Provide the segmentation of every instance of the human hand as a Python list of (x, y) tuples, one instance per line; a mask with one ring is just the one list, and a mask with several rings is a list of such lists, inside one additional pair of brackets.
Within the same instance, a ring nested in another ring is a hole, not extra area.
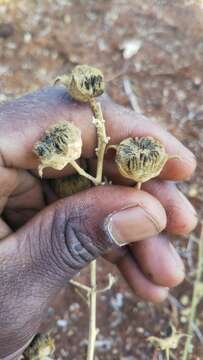
[[(105, 257), (116, 264), (135, 293), (145, 299), (156, 302), (163, 300), (167, 296), (168, 288), (177, 285), (184, 277), (183, 263), (165, 235), (158, 235), (165, 229), (170, 234), (186, 234), (196, 226), (197, 218), (194, 209), (175, 187), (174, 181), (187, 179), (194, 171), (196, 164), (193, 154), (166, 131), (142, 116), (114, 104), (106, 97), (100, 98), (107, 127), (107, 133), (114, 144), (127, 137), (151, 135), (159, 139), (165, 146), (169, 155), (179, 155), (180, 159), (168, 160), (159, 178), (144, 184), (141, 191), (136, 191), (118, 174), (111, 155), (107, 155), (104, 166), (105, 176), (118, 185), (95, 187), (67, 198), (52, 203), (52, 197), (46, 184), (45, 196), (43, 191), (44, 183), (36, 176), (37, 172), (38, 160), (32, 151), (33, 145), (43, 134), (46, 128), (62, 120), (72, 121), (82, 130), (83, 146), (83, 158), (88, 159), (89, 168), (94, 172), (96, 137), (95, 129), (91, 121), (91, 113), (88, 106), (71, 101), (62, 87), (53, 87), (39, 91), (3, 105), (0, 109), (0, 208), (2, 215), (0, 222), (0, 281), (0, 358), (7, 356), (12, 359), (14, 355), (9, 356), (28, 343), (39, 327), (45, 308), (61, 288), (70, 278), (98, 255), (105, 254)], [(69, 167), (60, 172), (47, 169), (44, 173), (46, 179), (70, 174), (74, 170)]]

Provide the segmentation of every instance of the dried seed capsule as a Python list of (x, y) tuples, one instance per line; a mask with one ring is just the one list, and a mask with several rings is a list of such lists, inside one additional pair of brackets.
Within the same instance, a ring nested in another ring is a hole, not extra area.
[(41, 163), (39, 166), (39, 175), (42, 176), (43, 169), (47, 167), (51, 167), (58, 170), (62, 170), (66, 165), (72, 161), (76, 160), (81, 157), (82, 143), (81, 134), (80, 129), (73, 124), (68, 122), (62, 122), (50, 127), (46, 132), (44, 136), (41, 141), (37, 142), (34, 146), (34, 151), (40, 159)]
[(30, 345), (25, 351), (23, 355), (24, 360), (39, 360), (50, 359), (53, 354), (55, 350), (54, 340), (48, 335), (44, 335), (38, 334), (34, 339)]
[(120, 173), (125, 177), (133, 180), (139, 183), (142, 183), (146, 181), (159, 175), (164, 165), (169, 157), (165, 150), (163, 144), (158, 140), (148, 136), (149, 137), (133, 138), (128, 138), (122, 141), (119, 145), (115, 146), (116, 150), (116, 156), (115, 160), (118, 166)]
[(72, 71), (70, 75), (64, 75), (60, 77), (56, 78), (55, 83), (60, 82), (67, 87), (69, 95), (74, 99), (83, 102), (88, 102), (93, 98), (101, 95), (104, 91), (104, 78), (102, 73), (99, 69), (86, 65), (77, 65)]
[(78, 174), (75, 174), (62, 179), (52, 179), (50, 183), (53, 189), (59, 198), (63, 198), (74, 194), (87, 189), (91, 187), (91, 181), (85, 177)]

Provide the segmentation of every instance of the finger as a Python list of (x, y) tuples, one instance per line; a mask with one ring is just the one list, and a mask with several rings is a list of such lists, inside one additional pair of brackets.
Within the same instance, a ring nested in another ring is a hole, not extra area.
[(105, 259), (113, 264), (117, 265), (118, 263), (124, 255), (125, 256), (129, 251), (127, 244), (126, 246), (114, 248), (107, 251), (103, 256)]
[(158, 303), (163, 301), (167, 298), (168, 294), (168, 288), (163, 287), (156, 285), (148, 279), (143, 274), (138, 267), (135, 261), (130, 253), (128, 253), (120, 259), (117, 265), (120, 271), (131, 288), (135, 294), (143, 299), (154, 303)]
[[(141, 242), (137, 242), (121, 248), (115, 249), (109, 251), (104, 255), (105, 259), (117, 265), (119, 265), (123, 257), (129, 252), (129, 248), (135, 263), (136, 270), (138, 266), (143, 275), (155, 285), (166, 287), (172, 287), (176, 286), (183, 281), (185, 274), (183, 261), (182, 260), (171, 243), (167, 237), (159, 235), (149, 239), (145, 239)], [(128, 282), (132, 282), (133, 280), (129, 279), (131, 272), (128, 276)]]
[(138, 265), (140, 269), (147, 278), (152, 282), (160, 286), (168, 287), (172, 287), (176, 286), (184, 280), (185, 275), (184, 266), (183, 262), (173, 246), (167, 237), (159, 235), (152, 238), (149, 238), (135, 244), (130, 245), (131, 252)]
[[(68, 251), (73, 252), (69, 256), (77, 270), (85, 265), (97, 256), (107, 251), (107, 249), (119, 244), (119, 246), (157, 234), (165, 228), (166, 222), (166, 217), (164, 209), (158, 201), (150, 195), (142, 191), (136, 192), (130, 188), (107, 186), (100, 186), (102, 187), (93, 188), (83, 192), (54, 203), (33, 219), (33, 223), (29, 223), (19, 231), (27, 235), (34, 228), (45, 236), (54, 236), (54, 239), (44, 239), (45, 243), (55, 241), (54, 246), (59, 247), (63, 245), (63, 240), (66, 241), (65, 246), (70, 246), (70, 249), (64, 250), (60, 253), (62, 262), (64, 258), (64, 254)], [(36, 234), (33, 241), (36, 245), (36, 238), (40, 238), (40, 234)], [(77, 253), (72, 246), (79, 247)], [(43, 239), (39, 242), (43, 245)], [(81, 247), (81, 258), (79, 249)], [(78, 265), (77, 262), (77, 256), (78, 254)]]
[[(194, 171), (196, 166), (196, 161), (193, 153), (189, 150), (172, 135), (151, 120), (126, 108), (120, 106), (112, 102), (107, 97), (106, 101), (102, 102), (105, 119), (107, 119), (107, 130), (109, 129), (108, 133), (112, 136), (111, 143), (117, 144), (124, 138), (131, 136), (132, 137), (139, 136), (152, 136), (160, 140), (166, 148), (166, 152), (170, 155), (176, 155), (180, 157), (180, 159), (169, 160), (166, 164), (161, 174), (162, 177), (175, 180), (189, 178)], [(114, 115), (110, 118), (110, 114)]]
[(41, 185), (39, 180), (26, 171), (22, 170), (8, 169), (4, 168), (0, 168), (0, 174), (4, 174), (4, 176), (0, 177), (0, 186), (2, 190), (2, 196), (7, 197), (3, 207), (3, 216), (5, 220), (12, 229), (16, 229), (34, 216), (38, 211), (42, 209), (45, 205)]
[[(136, 183), (129, 179), (122, 176), (118, 170), (117, 164), (115, 162), (115, 150), (114, 153), (112, 152), (111, 156), (107, 155), (106, 156), (104, 164), (104, 174), (107, 178), (108, 180), (113, 182), (113, 184), (134, 185), (132, 184)], [(157, 177), (160, 179), (170, 180), (174, 180), (178, 181), (181, 180), (185, 180), (190, 177), (189, 176), (189, 175), (184, 176), (179, 170), (175, 176), (170, 172), (164, 173), (166, 172), (161, 172), (161, 174)], [(93, 158), (88, 160), (88, 164), (89, 162), (89, 168), (90, 168), (92, 172), (94, 172), (96, 168), (97, 159)], [(170, 160), (167, 162), (169, 162), (174, 160)]]
[[(42, 207), (44, 203), (41, 189), (41, 185), (38, 179), (32, 176), (29, 172), (17, 169), (4, 168), (0, 166), (0, 214), (7, 203), (8, 205), (8, 197), (9, 199), (9, 205), (14, 208), (20, 206), (20, 203), (24, 207), (36, 207), (38, 210)], [(6, 197), (6, 201), (2, 201), (5, 199)]]
[(0, 218), (0, 240), (4, 239), (6, 237), (12, 233), (12, 231), (9, 226), (4, 222), (6, 221), (2, 221), (4, 220)]
[[(92, 123), (92, 115), (88, 105), (80, 104), (70, 100), (64, 88), (60, 87), (49, 87), (35, 93), (27, 95), (10, 103), (5, 104), (1, 108), (1, 134), (0, 139), (2, 159), (7, 166), (19, 167), (29, 169), (37, 167), (38, 163), (36, 156), (32, 153), (33, 145), (44, 133), (45, 129), (58, 121), (72, 121), (82, 130), (83, 146), (83, 157), (88, 158), (95, 156), (96, 138), (96, 133), (94, 125)], [(161, 141), (170, 155), (177, 155), (181, 158), (168, 161), (163, 170), (163, 175), (167, 178), (180, 179), (184, 179), (190, 176), (194, 171), (196, 164), (193, 154), (171, 135), (166, 131), (146, 118), (142, 116), (115, 104), (106, 97), (101, 97), (102, 106), (107, 127), (107, 132), (111, 139), (111, 143), (117, 143), (126, 137), (133, 136), (131, 137), (150, 135), (155, 137)], [(6, 133), (7, 137), (2, 135)]]
[[(3, 264), (0, 274), (0, 299), (3, 295), (4, 300), (1, 304), (0, 321), (5, 325), (0, 328), (0, 340), (2, 332), (8, 341), (4, 344), (0, 343), (0, 358), (16, 351), (29, 341), (37, 331), (43, 318), (46, 307), (68, 280), (95, 258), (109, 249), (127, 242), (135, 241), (146, 236), (152, 236), (163, 230), (167, 221), (164, 210), (159, 202), (150, 195), (142, 191), (136, 192), (130, 188), (107, 186), (98, 186), (52, 204), (41, 212), (19, 230), (0, 243), (0, 264)], [(12, 319), (12, 332), (10, 322), (3, 318), (3, 314), (9, 314), (9, 319)], [(148, 293), (153, 292), (154, 288), (149, 286)], [(149, 281), (142, 284), (150, 285)], [(151, 297), (156, 299), (155, 294)], [(140, 280), (140, 291), (142, 283)]]
[(159, 200), (162, 204), (165, 209), (167, 216), (167, 229), (171, 234), (185, 235), (192, 231), (196, 226), (198, 221), (198, 217), (196, 212), (194, 208), (185, 196), (179, 191), (174, 183), (167, 181), (152, 180), (143, 184), (142, 189), (148, 192)]
[[(142, 189), (153, 195), (155, 197), (160, 201), (165, 209), (167, 216), (167, 230), (174, 234), (185, 235), (192, 231), (196, 226), (198, 221), (198, 217), (196, 212), (194, 208), (184, 195), (178, 190), (175, 183), (173, 182), (155, 179), (142, 184)], [(104, 173), (108, 180), (113, 182), (113, 184), (133, 185), (133, 182), (121, 176), (118, 172), (115, 165), (110, 161), (105, 161), (104, 168)], [(95, 168), (96, 161), (92, 159), (89, 162), (91, 169)]]

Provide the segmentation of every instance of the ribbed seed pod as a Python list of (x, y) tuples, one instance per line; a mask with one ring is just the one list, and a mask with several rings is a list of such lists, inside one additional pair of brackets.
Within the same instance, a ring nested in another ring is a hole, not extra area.
[(72, 71), (69, 75), (64, 75), (56, 78), (55, 83), (61, 82), (65, 87), (66, 85), (69, 95), (74, 99), (83, 102), (88, 102), (93, 98), (101, 95), (104, 91), (105, 86), (104, 82), (104, 78), (102, 73), (99, 69), (86, 65), (77, 65)]
[(58, 170), (62, 170), (66, 165), (72, 161), (76, 160), (81, 157), (82, 143), (81, 134), (80, 129), (73, 124), (68, 122), (61, 122), (51, 127), (46, 131), (44, 136), (41, 141), (37, 142), (34, 146), (34, 151), (40, 159), (39, 172), (40, 176), (42, 176), (43, 169), (47, 167), (51, 167)]
[(52, 356), (55, 350), (54, 340), (48, 335), (44, 335), (38, 334), (34, 339), (30, 345), (25, 351), (23, 355), (24, 360), (39, 360), (52, 359), (51, 355)]
[(133, 180), (139, 183), (142, 183), (146, 181), (159, 175), (164, 165), (168, 159), (168, 156), (162, 143), (156, 139), (152, 137), (143, 137), (139, 138), (138, 137), (134, 138), (128, 138), (122, 141), (119, 145), (115, 146), (116, 148), (116, 156), (115, 160), (118, 166), (120, 173), (125, 177)]

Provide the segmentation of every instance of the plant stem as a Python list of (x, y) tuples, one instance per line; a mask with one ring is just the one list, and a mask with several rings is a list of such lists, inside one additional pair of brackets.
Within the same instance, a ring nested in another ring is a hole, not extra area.
[[(91, 109), (94, 115), (93, 122), (95, 124), (97, 132), (98, 143), (96, 151), (97, 159), (96, 181), (93, 183), (96, 185), (102, 184), (103, 165), (106, 146), (108, 143), (109, 139), (106, 134), (105, 121), (103, 118), (103, 116), (100, 104), (93, 98), (90, 102)], [(96, 298), (97, 294), (96, 273), (96, 259), (90, 263), (90, 280), (91, 284), (90, 299), (90, 307), (89, 330), (88, 348), (87, 355), (87, 360), (94, 360), (95, 347), (95, 343), (97, 334), (96, 323)]]
[(170, 352), (169, 348), (167, 349), (166, 350), (166, 360), (170, 360)]
[(74, 280), (70, 280), (70, 283), (76, 287), (77, 287), (85, 291), (86, 291), (87, 294), (89, 294), (91, 290), (91, 289), (90, 287), (78, 282)]
[(138, 182), (135, 186), (136, 189), (138, 190), (142, 189), (141, 188), (142, 183), (140, 182)]
[(202, 223), (201, 233), (198, 245), (198, 258), (196, 276), (194, 285), (193, 289), (192, 300), (190, 315), (188, 326), (188, 332), (187, 330), (188, 337), (186, 338), (183, 355), (182, 356), (182, 360), (186, 360), (188, 359), (190, 343), (191, 343), (191, 339), (193, 334), (193, 324), (195, 320), (196, 313), (196, 309), (199, 302), (199, 283), (200, 283), (203, 270), (203, 225)]
[(91, 282), (90, 301), (90, 309), (89, 328), (89, 334), (88, 345), (87, 360), (94, 360), (95, 344), (97, 334), (96, 323), (96, 297), (97, 293), (96, 286), (96, 260), (93, 260), (90, 265), (91, 278)]
[(94, 115), (93, 122), (96, 126), (97, 132), (98, 143), (96, 152), (98, 160), (97, 163), (97, 167), (96, 178), (97, 184), (98, 184), (102, 183), (102, 179), (103, 167), (104, 157), (106, 146), (107, 145), (109, 141), (109, 136), (108, 138), (106, 134), (105, 121), (102, 112), (100, 103), (97, 103), (95, 99), (94, 98), (90, 100), (90, 105)]
[(89, 174), (82, 168), (80, 166), (76, 161), (73, 161), (70, 163), (74, 169), (78, 172), (78, 174), (85, 177), (91, 181), (96, 185), (97, 185), (97, 179)]

